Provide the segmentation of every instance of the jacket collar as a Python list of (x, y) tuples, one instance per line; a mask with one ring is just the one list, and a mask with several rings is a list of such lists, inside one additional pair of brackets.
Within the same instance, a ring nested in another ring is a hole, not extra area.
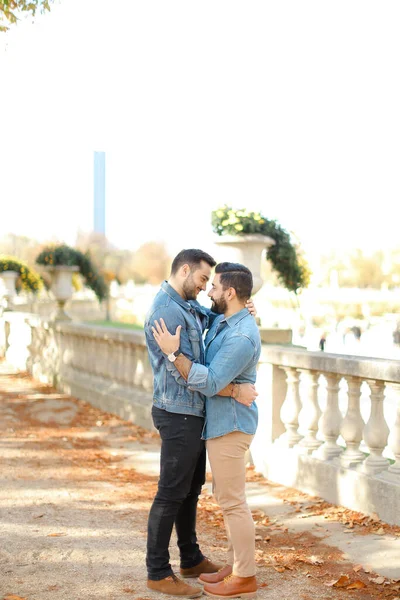
[(161, 286), (161, 289), (168, 295), (176, 302), (181, 306), (187, 310), (190, 310), (190, 306), (189, 302), (183, 299), (167, 281), (164, 281)]
[(207, 316), (208, 312), (204, 307), (199, 304), (197, 300), (191, 300), (187, 301), (182, 298), (168, 282), (169, 281), (164, 281), (161, 285), (161, 289), (168, 295), (183, 308), (190, 311), (194, 309), (196, 311), (206, 316)]

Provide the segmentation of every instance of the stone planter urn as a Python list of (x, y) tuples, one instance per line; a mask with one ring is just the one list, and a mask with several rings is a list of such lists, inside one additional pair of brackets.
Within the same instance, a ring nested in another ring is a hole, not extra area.
[(51, 290), (54, 295), (58, 305), (57, 312), (54, 317), (54, 320), (58, 321), (62, 320), (63, 321), (71, 320), (71, 318), (65, 311), (65, 304), (72, 296), (73, 292), (72, 277), (74, 273), (79, 271), (79, 266), (68, 266), (60, 265), (58, 266), (45, 267), (45, 269), (51, 276)]
[(220, 236), (214, 242), (218, 249), (218, 262), (226, 261), (240, 263), (249, 268), (253, 276), (253, 296), (261, 289), (263, 282), (261, 275), (261, 264), (262, 252), (266, 249), (275, 244), (275, 241), (270, 237), (259, 234), (247, 234), (249, 235), (235, 236), (230, 235)]
[(6, 290), (5, 294), (6, 306), (5, 310), (9, 310), (9, 311), (13, 310), (14, 300), (16, 293), (16, 281), (19, 276), (19, 272), (11, 270), (1, 271), (0, 276), (4, 284)]

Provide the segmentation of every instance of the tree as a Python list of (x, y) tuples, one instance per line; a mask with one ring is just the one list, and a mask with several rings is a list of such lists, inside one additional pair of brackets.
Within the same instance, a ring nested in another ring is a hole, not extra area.
[(346, 287), (380, 289), (385, 280), (385, 276), (383, 268), (384, 256), (382, 252), (375, 251), (371, 254), (367, 254), (360, 249), (353, 249), (353, 250), (341, 253), (333, 252), (329, 255), (320, 256), (319, 280), (317, 284), (329, 286), (334, 279), (340, 287)]
[(171, 263), (171, 259), (164, 244), (159, 242), (155, 242), (151, 241), (143, 244), (135, 253), (132, 262), (131, 267), (135, 274), (134, 279), (137, 283), (142, 282), (147, 282), (153, 285), (159, 284), (168, 277)]
[(128, 250), (119, 249), (108, 240), (103, 234), (96, 232), (87, 233), (79, 231), (76, 240), (76, 245), (81, 251), (89, 253), (99, 269), (105, 272), (106, 279), (110, 280), (111, 272), (113, 275), (112, 280), (116, 280), (120, 283), (124, 283), (133, 277), (133, 273), (130, 266), (133, 256), (133, 252)]
[(9, 30), (9, 26), (17, 23), (20, 15), (25, 14), (29, 16), (35, 17), (36, 13), (39, 11), (43, 13), (50, 10), (50, 4), (54, 0), (0, 0), (0, 31), (5, 32)]

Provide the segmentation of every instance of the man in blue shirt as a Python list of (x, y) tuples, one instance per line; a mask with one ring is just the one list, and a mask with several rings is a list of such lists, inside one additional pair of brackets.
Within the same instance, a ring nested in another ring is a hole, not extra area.
[[(174, 575), (169, 560), (169, 543), (174, 523), (176, 529), (181, 562), (180, 574), (185, 578), (218, 571), (219, 565), (214, 564), (203, 555), (197, 542), (196, 529), (196, 513), (198, 498), (205, 480), (206, 451), (203, 438), (205, 395), (200, 391), (191, 389), (174, 365), (176, 357), (173, 353), (165, 356), (154, 339), (152, 329), (157, 321), (162, 319), (172, 331), (180, 328), (180, 349), (194, 364), (205, 365), (205, 354), (202, 334), (216, 316), (196, 301), (198, 293), (205, 289), (215, 262), (211, 256), (201, 250), (189, 249), (179, 253), (172, 263), (170, 280), (163, 283), (146, 318), (145, 333), (154, 379), (152, 418), (161, 438), (160, 476), (157, 493), (149, 514), (146, 564), (148, 572), (147, 586), (152, 590), (176, 596), (193, 598), (202, 594), (201, 588), (189, 585)], [(219, 392), (247, 405), (257, 396), (254, 387), (250, 382), (242, 385), (229, 386)]]
[(257, 428), (258, 414), (255, 402), (249, 402), (248, 406), (239, 403), (229, 396), (221, 396), (221, 390), (228, 388), (234, 396), (236, 384), (255, 383), (257, 365), (261, 350), (261, 342), (257, 325), (245, 307), (246, 300), (250, 298), (253, 283), (251, 272), (242, 265), (234, 263), (220, 263), (216, 268), (212, 288), (208, 295), (213, 299), (212, 311), (221, 314), (214, 321), (206, 336), (205, 343), (206, 358), (205, 365), (194, 362), (185, 354), (180, 339), (181, 327), (178, 326), (174, 335), (169, 332), (163, 320), (156, 321), (152, 331), (155, 339), (163, 352), (168, 355), (179, 353), (172, 364), (194, 392), (200, 392), (206, 396), (206, 418), (203, 432), (213, 475), (213, 487), (216, 498), (222, 508), (228, 539), (227, 564), (217, 573), (200, 575), (199, 579), (205, 583), (204, 591), (207, 595), (224, 598), (251, 597), (257, 592), (255, 573), (255, 546), (254, 523), (245, 498), (245, 453), (249, 448)]

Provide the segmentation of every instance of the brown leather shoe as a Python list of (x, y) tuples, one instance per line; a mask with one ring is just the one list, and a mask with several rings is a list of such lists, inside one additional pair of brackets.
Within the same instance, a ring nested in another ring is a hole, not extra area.
[(226, 565), (220, 569), (219, 569), (217, 573), (202, 573), (198, 579), (199, 583), (218, 583), (228, 576), (232, 573), (232, 565)]
[(257, 585), (255, 576), (243, 578), (234, 575), (230, 575), (220, 582), (213, 584), (205, 584), (203, 592), (210, 597), (223, 598), (254, 598), (257, 593)]
[(172, 575), (158, 581), (147, 580), (147, 588), (161, 593), (179, 597), (190, 598), (196, 598), (202, 595), (202, 591), (201, 587), (197, 587), (187, 584), (176, 576)]
[(208, 558), (204, 558), (199, 564), (194, 567), (185, 569), (180, 568), (180, 573), (182, 578), (192, 578), (197, 577), (204, 573), (216, 573), (223, 566), (218, 564), (212, 563)]

